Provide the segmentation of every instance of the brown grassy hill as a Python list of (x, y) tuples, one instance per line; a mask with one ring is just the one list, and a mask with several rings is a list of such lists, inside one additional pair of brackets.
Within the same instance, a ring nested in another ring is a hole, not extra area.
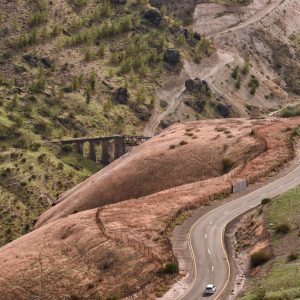
[[(228, 179), (215, 178), (193, 184), (183, 185), (138, 199), (133, 199), (106, 206), (99, 210), (95, 209), (73, 214), (47, 224), (1, 248), (0, 249), (0, 299), (27, 299), (32, 296), (48, 299), (116, 299), (135, 294), (141, 299), (153, 299), (163, 293), (174, 278), (171, 269), (167, 268), (167, 264), (173, 260), (165, 230), (171, 220), (182, 206), (187, 205), (191, 208), (200, 205), (209, 205), (208, 199), (204, 200), (203, 195), (221, 192), (229, 183)], [(290, 137), (296, 133), (291, 128), (299, 124), (299, 118), (294, 120), (260, 121), (262, 126), (258, 126), (257, 121), (239, 120), (239, 125), (245, 127), (244, 134), (257, 127), (257, 135), (265, 137), (268, 148), (255, 158), (243, 170), (239, 176), (251, 176), (264, 171), (274, 172), (275, 165), (279, 165), (290, 158)], [(214, 128), (219, 128), (222, 123), (218, 121), (204, 129), (210, 134), (220, 134), (219, 141), (228, 141), (227, 134), (222, 131), (217, 132)], [(225, 125), (235, 134), (236, 120), (231, 120)], [(255, 138), (244, 135), (245, 144), (255, 145)], [(248, 153), (244, 152), (243, 156), (247, 159)], [(162, 143), (166, 140), (160, 137)]]
[(64, 216), (80, 211), (97, 207), (104, 204), (132, 198), (136, 198), (181, 185), (219, 176), (227, 172), (232, 168), (241, 164), (246, 160), (253, 158), (258, 155), (265, 149), (261, 140), (257, 139), (252, 135), (253, 121), (236, 119), (226, 120), (199, 121), (191, 123), (174, 125), (135, 149), (85, 181), (62, 195), (58, 204), (43, 214), (38, 221), (38, 226)]
[(89, 211), (74, 215), (66, 219), (62, 219), (58, 221), (33, 232), (1, 248), (1, 255), (4, 259), (1, 266), (0, 295), (1, 300), (42, 298), (40, 299), (114, 299), (130, 294), (140, 287), (149, 283), (155, 276), (158, 266), (130, 247), (121, 247), (117, 242), (107, 239), (101, 232), (96, 221), (95, 215), (96, 211)]

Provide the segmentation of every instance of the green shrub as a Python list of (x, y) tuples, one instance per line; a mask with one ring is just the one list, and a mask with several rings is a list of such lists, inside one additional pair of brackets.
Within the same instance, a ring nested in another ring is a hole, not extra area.
[(250, 264), (252, 268), (254, 268), (260, 265), (264, 264), (270, 260), (271, 258), (271, 253), (267, 250), (260, 250), (260, 251), (253, 253), (250, 258)]
[(166, 263), (164, 270), (165, 273), (168, 274), (174, 274), (178, 273), (179, 269), (178, 270), (178, 265), (176, 263), (172, 262), (167, 262), (169, 263)]
[(248, 58), (246, 59), (245, 60), (244, 65), (241, 72), (242, 72), (243, 75), (247, 75), (249, 73), (251, 66)]
[(288, 261), (291, 262), (297, 260), (299, 256), (298, 253), (295, 253), (293, 252), (289, 254), (287, 258)]
[(48, 18), (48, 14), (47, 16), (46, 12), (40, 11), (35, 13), (29, 18), (29, 19), (28, 23), (30, 27), (34, 27), (42, 24), (46, 22), (47, 22)]
[(239, 70), (239, 66), (236, 66), (233, 70), (231, 76), (232, 78), (236, 80), (237, 78), (238, 80)]
[(248, 87), (250, 88), (250, 92), (253, 96), (255, 94), (257, 89), (260, 85), (260, 84), (257, 78), (253, 75), (252, 75), (250, 80), (248, 84)]
[(275, 229), (276, 233), (279, 234), (287, 234), (290, 230), (290, 225), (286, 223), (282, 223), (282, 224), (277, 225)]
[(36, 80), (34, 81), (30, 87), (30, 90), (33, 92), (41, 93), (42, 92), (45, 90), (47, 82), (46, 75), (45, 71), (42, 69), (41, 68), (36, 76)]
[(300, 116), (300, 107), (298, 106), (294, 107), (288, 107), (284, 109), (281, 113), (281, 117), (287, 118), (296, 116)]
[(238, 89), (242, 88), (241, 87), (241, 78), (239, 75), (238, 78), (235, 84), (235, 87)]
[(96, 54), (93, 50), (89, 49), (87, 49), (85, 53), (85, 60), (89, 62), (90, 61), (94, 60), (96, 58)]
[(224, 158), (222, 161), (223, 171), (224, 173), (228, 173), (233, 167), (235, 163), (229, 158)]
[(266, 205), (270, 203), (271, 201), (271, 199), (269, 198), (265, 198), (263, 199), (262, 199), (261, 203), (262, 205)]

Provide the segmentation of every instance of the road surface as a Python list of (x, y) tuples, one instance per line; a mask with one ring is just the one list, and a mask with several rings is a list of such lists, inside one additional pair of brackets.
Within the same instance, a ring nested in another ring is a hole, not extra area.
[(237, 217), (260, 204), (262, 199), (267, 198), (271, 198), (280, 194), (300, 184), (300, 166), (297, 166), (295, 169), (283, 177), (259, 189), (217, 208), (201, 218), (194, 224), (189, 233), (189, 243), (194, 263), (195, 275), (194, 281), (184, 295), (179, 299), (190, 300), (209, 299), (203, 296), (203, 292), (207, 283), (214, 283), (217, 287), (217, 291), (214, 295), (209, 297), (210, 300), (223, 299), (229, 298), (221, 294), (226, 288), (229, 281), (230, 271), (230, 267), (224, 244), (224, 229), (228, 223)]

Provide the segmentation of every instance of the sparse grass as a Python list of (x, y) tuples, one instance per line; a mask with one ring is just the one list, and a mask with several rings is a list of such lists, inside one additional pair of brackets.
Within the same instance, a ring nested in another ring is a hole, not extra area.
[[(61, 6), (61, 11), (53, 18), (56, 6), (45, 0), (25, 1), (21, 9), (28, 12), (25, 17), (19, 10), (9, 13), (9, 18), (4, 17), (6, 12), (1, 10), (6, 28), (12, 28), (5, 36), (1, 36), (1, 45), (6, 58), (0, 76), (0, 133), (1, 137), (0, 154), (1, 165), (0, 172), (3, 176), (0, 187), (6, 189), (10, 196), (0, 197), (0, 202), (5, 206), (0, 213), (0, 228), (4, 235), (0, 241), (0, 245), (23, 234), (23, 230), (30, 230), (32, 223), (50, 204), (45, 195), (49, 195), (48, 199), (54, 199), (60, 194), (99, 170), (102, 166), (76, 154), (74, 150), (65, 152), (57, 147), (46, 145), (45, 140), (85, 136), (119, 134), (139, 134), (145, 124), (137, 117), (133, 107), (139, 103), (148, 107), (153, 106), (155, 92), (159, 85), (169, 76), (180, 69), (168, 71), (163, 64), (163, 56), (167, 48), (177, 48), (184, 58), (194, 59), (196, 51), (199, 58), (209, 54), (212, 49), (212, 41), (204, 39), (200, 46), (196, 40), (191, 46), (185, 39), (182, 44), (178, 44), (179, 35), (170, 33), (168, 27), (175, 23), (171, 16), (165, 16), (165, 26), (155, 28), (141, 22), (141, 16), (147, 5), (142, 1), (133, 4), (129, 0), (127, 5), (111, 5), (110, 1), (80, 0), (69, 0)], [(112, 88), (126, 86), (130, 94), (129, 105), (118, 105), (112, 101)], [(9, 202), (4, 201), (10, 197), (20, 202), (20, 210), (25, 210), (26, 218), (20, 212), (20, 217), (14, 218), (16, 211), (9, 210)], [(46, 56), (56, 67), (48, 68), (40, 60)], [(18, 64), (23, 73), (12, 72), (12, 63)], [(26, 54), (32, 54), (31, 60), (27, 61), (22, 57)], [(68, 15), (64, 14), (65, 4), (68, 8)], [(23, 154), (21, 159), (16, 156)], [(11, 230), (5, 233), (10, 226)]]
[(273, 200), (269, 210), (267, 214), (267, 220), (269, 224), (272, 224), (272, 228), (275, 230), (280, 227), (284, 224), (284, 227), (297, 227), (299, 223), (300, 219), (300, 212), (299, 195), (300, 191), (298, 187), (288, 191), (277, 197)]
[(280, 114), (281, 117), (287, 118), (291, 117), (300, 116), (300, 105), (299, 105), (292, 107), (288, 107), (282, 110)]
[[(285, 259), (280, 259), (273, 263), (270, 262), (263, 266), (263, 270), (267, 272), (267, 277), (266, 275), (258, 279), (257, 286), (259, 282), (259, 284), (265, 291), (266, 299), (297, 299), (300, 295), (300, 278), (298, 269), (300, 265), (296, 264), (291, 264), (287, 263)], [(254, 288), (239, 299), (243, 300), (257, 300), (257, 288), (254, 287)]]
[[(290, 254), (275, 257), (264, 265), (261, 272), (262, 276), (252, 282), (249, 291), (239, 298), (245, 300), (257, 300), (257, 292), (259, 285), (265, 292), (265, 297), (262, 299), (299, 299), (300, 295), (300, 278), (298, 256), (297, 250), (292, 242), (290, 245), (284, 243), (285, 251)], [(281, 240), (285, 239), (286, 235), (293, 234), (297, 229), (300, 219), (300, 204), (299, 199), (300, 191), (298, 186), (274, 198), (267, 208), (266, 213), (266, 222), (269, 228), (273, 230), (275, 234), (271, 240), (271, 248), (281, 247)], [(276, 229), (280, 228), (281, 233), (284, 228), (284, 234), (276, 235)]]

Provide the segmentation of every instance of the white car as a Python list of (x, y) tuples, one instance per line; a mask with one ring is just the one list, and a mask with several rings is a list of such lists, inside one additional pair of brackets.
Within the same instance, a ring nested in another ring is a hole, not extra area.
[(208, 284), (205, 289), (204, 294), (211, 295), (215, 293), (216, 291), (216, 286), (215, 286), (212, 284)]

